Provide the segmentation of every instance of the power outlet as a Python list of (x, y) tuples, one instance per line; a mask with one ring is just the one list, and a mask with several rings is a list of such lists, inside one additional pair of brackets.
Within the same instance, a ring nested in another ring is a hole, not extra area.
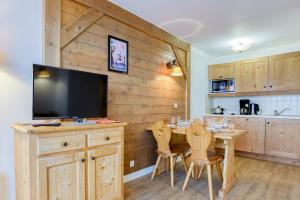
[(134, 167), (135, 165), (135, 160), (131, 160), (130, 163), (130, 168)]
[(173, 106), (175, 109), (178, 108), (178, 104), (175, 102), (173, 105)]

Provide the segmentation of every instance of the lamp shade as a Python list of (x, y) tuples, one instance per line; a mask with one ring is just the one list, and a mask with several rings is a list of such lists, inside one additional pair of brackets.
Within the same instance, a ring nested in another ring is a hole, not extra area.
[(183, 76), (183, 73), (180, 67), (176, 65), (177, 66), (173, 67), (171, 74), (171, 76)]

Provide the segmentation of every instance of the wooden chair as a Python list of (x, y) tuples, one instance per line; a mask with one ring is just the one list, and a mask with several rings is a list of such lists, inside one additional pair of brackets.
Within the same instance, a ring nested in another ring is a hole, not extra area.
[(186, 134), (189, 145), (190, 144), (192, 152), (191, 159), (191, 163), (182, 189), (185, 190), (189, 179), (195, 167), (199, 167), (199, 174), (195, 173), (196, 178), (200, 178), (202, 171), (205, 165), (207, 168), (208, 178), (209, 196), (211, 200), (213, 199), (212, 180), (212, 165), (216, 164), (217, 169), (220, 180), (223, 181), (221, 166), (221, 161), (223, 160), (223, 156), (212, 152), (208, 151), (212, 141), (212, 133), (205, 128), (202, 124), (195, 120), (187, 130)]
[(161, 159), (161, 157), (166, 158), (170, 161), (167, 162), (169, 162), (168, 167), (170, 167), (171, 175), (171, 186), (174, 187), (174, 169), (176, 161), (178, 156), (182, 157), (183, 164), (186, 171), (187, 173), (187, 169), (185, 159), (185, 153), (190, 149), (189, 146), (183, 144), (183, 145), (178, 144), (172, 145), (170, 146), (171, 133), (171, 129), (162, 121), (158, 121), (160, 122), (156, 122), (152, 127), (152, 130), (155, 138), (157, 142), (157, 150), (158, 156), (154, 171), (153, 172), (151, 179), (155, 177), (157, 169)]

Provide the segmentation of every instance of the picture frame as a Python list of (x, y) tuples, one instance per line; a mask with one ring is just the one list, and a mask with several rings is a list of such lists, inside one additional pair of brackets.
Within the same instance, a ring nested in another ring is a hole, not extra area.
[(111, 71), (124, 74), (128, 74), (128, 41), (109, 35), (108, 36), (108, 70)]

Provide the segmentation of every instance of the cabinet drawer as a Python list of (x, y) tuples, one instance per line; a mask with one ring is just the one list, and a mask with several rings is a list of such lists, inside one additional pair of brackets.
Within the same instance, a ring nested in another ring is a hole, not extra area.
[(40, 155), (58, 152), (72, 150), (83, 148), (85, 147), (86, 139), (85, 140), (85, 135), (73, 135), (69, 136), (60, 136), (43, 138), (39, 138), (38, 141), (38, 154)]
[(88, 133), (88, 146), (95, 146), (107, 144), (118, 143), (122, 141), (122, 135), (120, 130), (93, 130)]

